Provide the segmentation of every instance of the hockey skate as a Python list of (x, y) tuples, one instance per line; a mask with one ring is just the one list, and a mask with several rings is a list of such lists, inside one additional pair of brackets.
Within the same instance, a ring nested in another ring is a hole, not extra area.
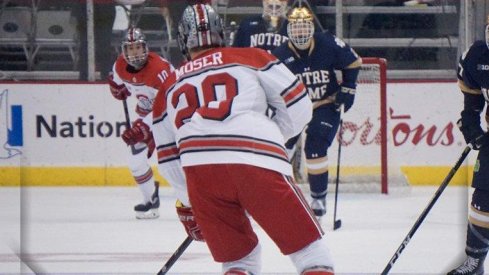
[(139, 219), (155, 219), (159, 217), (159, 213), (158, 209), (160, 205), (159, 194), (159, 182), (155, 182), (155, 190), (151, 198), (151, 201), (144, 204), (139, 204), (134, 207), (134, 211), (136, 212), (136, 218)]
[(322, 199), (313, 199), (311, 203), (311, 208), (318, 219), (319, 219), (326, 214), (326, 203), (324, 198)]
[(484, 273), (484, 261), (485, 257), (477, 258), (475, 258), (468, 256), (465, 261), (460, 266), (446, 274), (449, 275), (483, 275)]

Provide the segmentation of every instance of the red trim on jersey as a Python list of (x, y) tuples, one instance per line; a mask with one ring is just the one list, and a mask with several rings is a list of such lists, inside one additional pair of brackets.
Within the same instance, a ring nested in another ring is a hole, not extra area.
[(128, 64), (121, 54), (115, 64), (115, 70), (119, 76), (124, 82), (129, 83), (136, 86), (141, 85), (152, 87), (157, 89), (162, 85), (162, 80), (159, 76), (164, 70), (169, 76), (171, 72), (171, 64), (167, 61), (162, 58), (154, 52), (150, 52), (148, 55), (148, 59), (146, 65), (140, 70), (135, 73), (128, 72), (127, 69)]
[(148, 181), (153, 177), (153, 173), (151, 168), (149, 168), (147, 172), (145, 174), (138, 176), (134, 176), (135, 179), (138, 184), (142, 184)]
[(179, 151), (175, 143), (170, 145), (162, 147), (159, 147), (157, 150), (158, 162), (160, 163), (173, 160), (174, 159), (179, 158)]
[(258, 140), (247, 137), (229, 136), (201, 136), (199, 137), (190, 137), (180, 142), (180, 154), (182, 154), (194, 151), (213, 151), (217, 150), (230, 151), (250, 151), (254, 153), (278, 157), (284, 161), (288, 161), (287, 155), (284, 149), (278, 145), (262, 140)]
[(298, 82), (298, 84), (290, 89), (288, 91), (284, 92), (282, 96), (285, 102), (287, 107), (290, 105), (288, 104), (295, 101), (299, 98), (303, 96), (306, 92), (306, 91), (305, 87), (302, 82)]
[(159, 89), (157, 94), (154, 100), (153, 107), (153, 123), (157, 122), (165, 117), (167, 111), (166, 100), (166, 94), (169, 89), (174, 85), (176, 80), (175, 79), (176, 76), (174, 72), (170, 74), (170, 75), (167, 79)]

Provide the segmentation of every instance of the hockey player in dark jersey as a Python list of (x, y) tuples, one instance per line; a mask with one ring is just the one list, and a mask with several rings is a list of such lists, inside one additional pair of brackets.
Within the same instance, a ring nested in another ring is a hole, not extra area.
[[(472, 187), (475, 188), (472, 198), (468, 216), (468, 221), (466, 245), (465, 250), (467, 256), (464, 262), (458, 267), (447, 274), (450, 275), (480, 275), (484, 274), (484, 261), (489, 249), (489, 141), (488, 134), (481, 128), (481, 114), (485, 106), (489, 100), (489, 23), (486, 27), (486, 41), (476, 41), (471, 46), (461, 57), (459, 61), (458, 72), (458, 84), (464, 96), (464, 105), (458, 125), (463, 134), (464, 138), (466, 142), (472, 144), (472, 148), (479, 151), (478, 157), (474, 169)], [(489, 112), (487, 108), (485, 114), (486, 123), (489, 123)]]
[(249, 17), (245, 19), (241, 22), (232, 42), (232, 46), (237, 47), (256, 47), (271, 51), (272, 50), (288, 40), (286, 26), (287, 26), (286, 22), (287, 0), (263, 0), (263, 14)]
[[(287, 29), (289, 39), (288, 43), (283, 44), (272, 52), (276, 56), (307, 86), (309, 96), (313, 103), (313, 117), (307, 127), (304, 150), (306, 158), (306, 164), (312, 200), (311, 206), (316, 216), (321, 217), (326, 213), (326, 201), (328, 178), (328, 161), (327, 152), (336, 134), (339, 126), (342, 104), (345, 112), (351, 108), (355, 97), (356, 82), (361, 64), (361, 59), (349, 45), (329, 33), (315, 33), (312, 12), (304, 7), (296, 7), (289, 12)], [(299, 137), (295, 137), (287, 142), (287, 148), (292, 150)], [(343, 82), (339, 85), (334, 69), (341, 70)]]

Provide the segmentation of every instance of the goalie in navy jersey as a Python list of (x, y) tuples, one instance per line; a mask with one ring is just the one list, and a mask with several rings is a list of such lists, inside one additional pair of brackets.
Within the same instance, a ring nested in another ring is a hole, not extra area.
[[(472, 148), (479, 151), (474, 170), (472, 183), (472, 187), (475, 188), (472, 198), (468, 216), (468, 221), (466, 245), (465, 250), (467, 257), (461, 265), (447, 274), (452, 275), (480, 275), (484, 274), (484, 261), (489, 249), (489, 149), (488, 134), (481, 128), (481, 116), (482, 112), (489, 101), (489, 23), (485, 30), (486, 37), (486, 41), (476, 41), (471, 46), (461, 57), (459, 61), (458, 72), (458, 84), (464, 96), (464, 102), (461, 117), (457, 123), (463, 134), (465, 140), (468, 144), (472, 144)], [(486, 108), (485, 116), (486, 124), (489, 123), (489, 110)]]
[(263, 0), (263, 14), (251, 16), (243, 20), (240, 24), (234, 37), (234, 41), (231, 41), (231, 45), (235, 47), (256, 47), (271, 51), (288, 40), (287, 35), (286, 22), (287, 0)]
[[(328, 33), (315, 33), (313, 13), (305, 7), (296, 7), (289, 12), (287, 29), (289, 41), (272, 51), (307, 87), (309, 96), (313, 103), (313, 116), (305, 131), (306, 135), (304, 148), (306, 159), (306, 164), (312, 200), (311, 206), (316, 216), (321, 217), (326, 213), (326, 200), (328, 181), (328, 149), (332, 143), (339, 126), (342, 104), (346, 113), (351, 108), (355, 97), (356, 82), (362, 60), (348, 44)], [(286, 145), (290, 155), (299, 137), (298, 136), (288, 141)], [(339, 85), (334, 69), (341, 70), (343, 81)]]

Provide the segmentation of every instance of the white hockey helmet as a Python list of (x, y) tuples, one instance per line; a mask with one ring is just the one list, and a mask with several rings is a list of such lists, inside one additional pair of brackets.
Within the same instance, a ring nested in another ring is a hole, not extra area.
[(178, 44), (183, 55), (190, 61), (190, 56), (189, 51), (198, 48), (204, 48), (224, 46), (225, 42), (223, 30), (223, 25), (222, 20), (214, 9), (210, 5), (204, 4), (195, 4), (197, 5), (188, 6), (184, 11), (178, 27)]
[(146, 64), (149, 52), (145, 36), (140, 28), (130, 27), (127, 31), (121, 44), (123, 56), (127, 63), (137, 69), (142, 68)]
[(281, 17), (285, 17), (287, 10), (287, 0), (263, 0), (263, 16), (272, 18), (273, 17), (279, 18)]
[(315, 29), (313, 21), (313, 16), (312, 12), (305, 7), (296, 7), (291, 10), (288, 16), (287, 34), (290, 40), (296, 48), (303, 50), (303, 49), (307, 49), (310, 45)]

